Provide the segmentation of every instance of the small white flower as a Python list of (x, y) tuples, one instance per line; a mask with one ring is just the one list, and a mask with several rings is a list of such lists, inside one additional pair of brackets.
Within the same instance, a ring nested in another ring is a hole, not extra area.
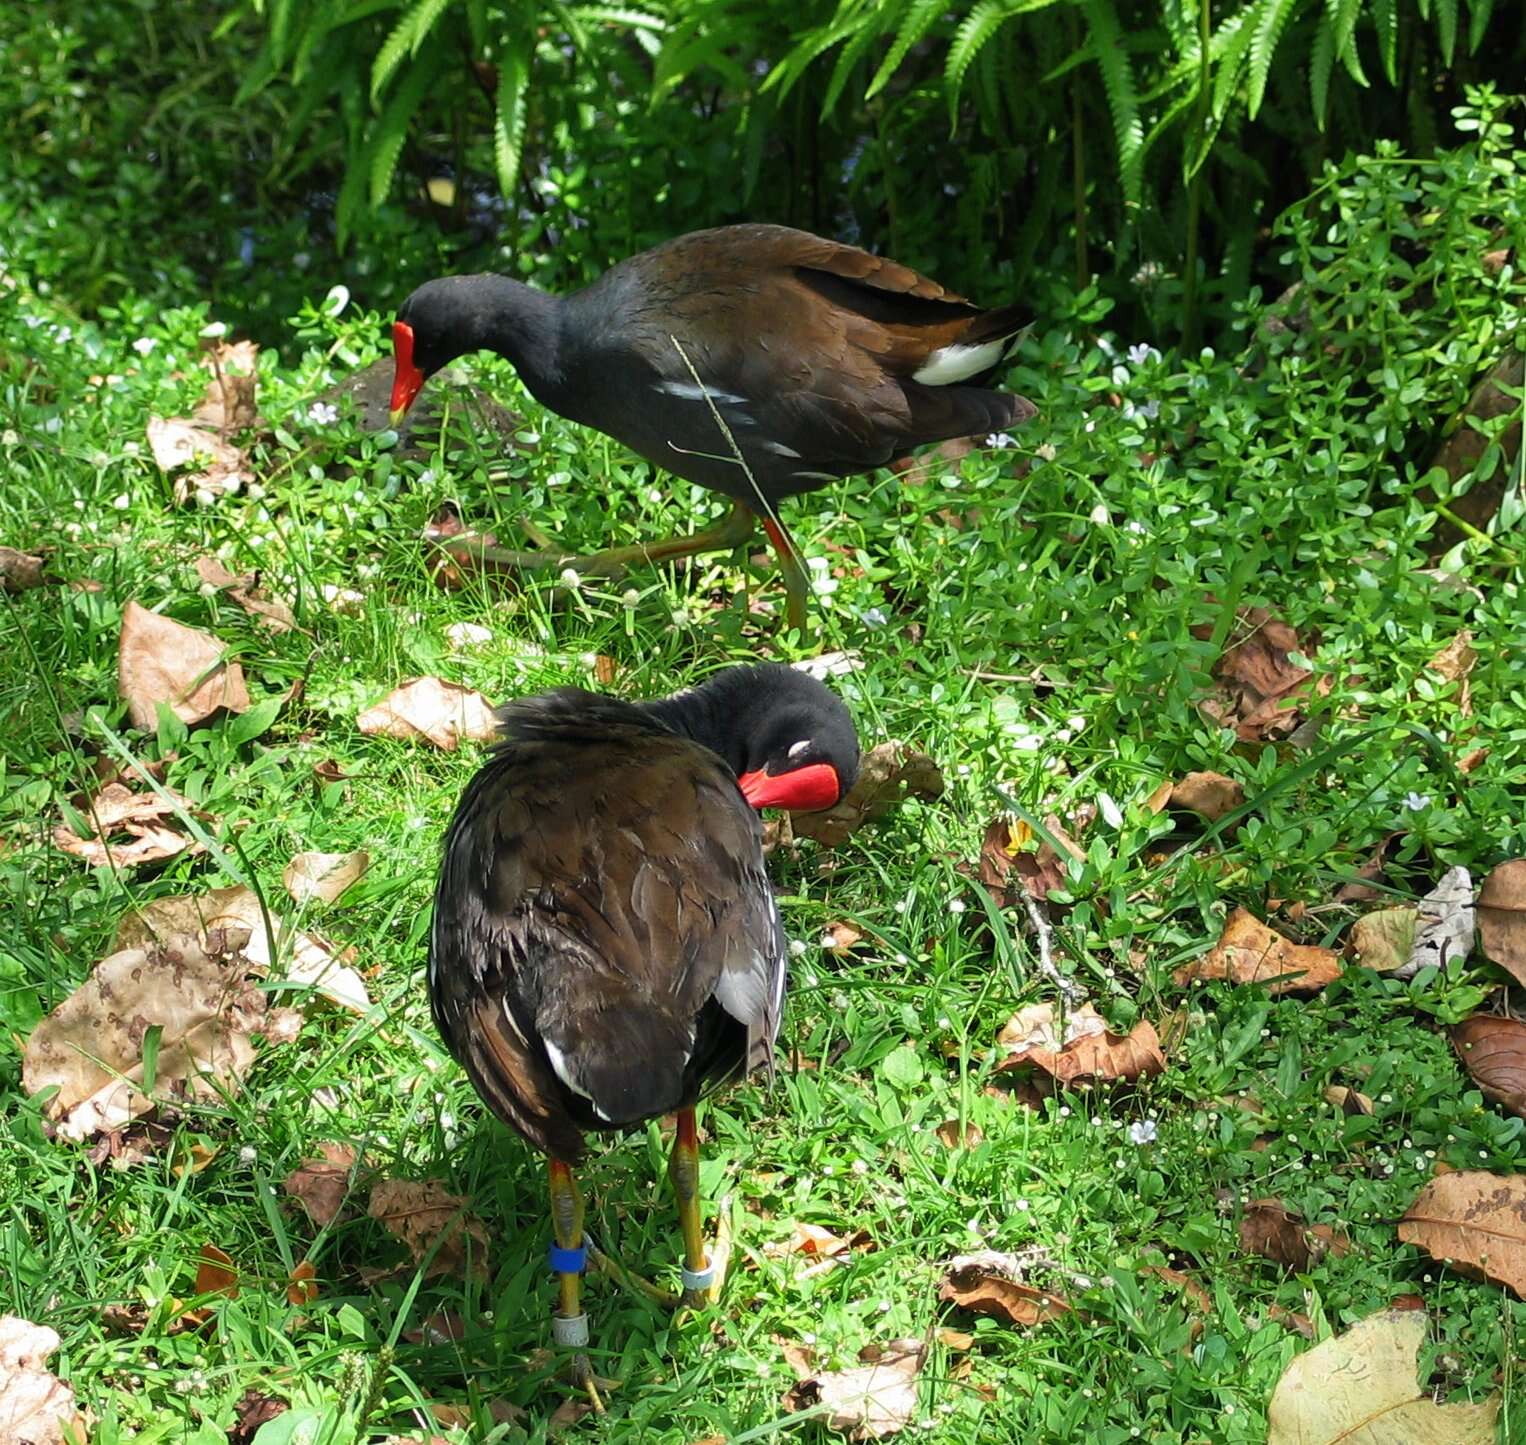
[(337, 422), (339, 414), (337, 406), (331, 403), (321, 402), (314, 402), (308, 410), (308, 419), (312, 424), (320, 426), (332, 425)]
[(853, 1173), (861, 1176), (867, 1174), (869, 1167), (867, 1161), (860, 1159), (855, 1159), (852, 1164), (851, 1168)]
[(820, 936), (819, 943), (819, 947), (828, 950), (834, 949), (837, 945), (837, 941), (834, 935), (830, 932), (825, 932)]
[(342, 284), (335, 284), (328, 293), (323, 304), (324, 313), (331, 317), (338, 317), (348, 304), (350, 300), (350, 290)]
[(1130, 1142), (1136, 1146), (1143, 1146), (1156, 1141), (1158, 1133), (1157, 1123), (1153, 1120), (1145, 1120), (1131, 1123), (1128, 1128), (1128, 1135)]
[(621, 598), (622, 606), (627, 610), (633, 610), (640, 605), (641, 595), (637, 589), (631, 587), (623, 593)]
[(955, 898), (949, 902), (948, 907), (949, 912), (956, 914), (961, 914), (966, 911), (966, 903), (961, 899)]
[(1016, 1201), (1015, 1207), (1020, 1212), (1028, 1212), (1031, 1206), (1029, 1201), (1025, 1198), (1021, 1198)]
[(1122, 827), (1124, 820), (1122, 812), (1115, 800), (1107, 792), (1099, 792), (1097, 799), (1099, 811), (1108, 825), (1114, 828)]
[(1161, 354), (1156, 348), (1146, 343), (1137, 343), (1128, 349), (1126, 356), (1131, 365), (1139, 367), (1151, 362), (1158, 362), (1162, 359)]
[(111, 504), (114, 509), (121, 511), (127, 510), (131, 505), (131, 498), (129, 494), (124, 492), (118, 495), (113, 499)]
[(449, 1112), (441, 1112), (439, 1122), (442, 1130), (448, 1131), (454, 1129), (456, 1121), (453, 1115)]
[(141, 356), (146, 356), (155, 349), (158, 343), (155, 338), (145, 336), (137, 339), (132, 343), (132, 349)]
[(1420, 812), (1430, 805), (1431, 799), (1428, 795), (1424, 795), (1411, 790), (1404, 799), (1404, 804), (1410, 811)]
[(1093, 525), (1102, 526), (1107, 526), (1111, 524), (1111, 512), (1105, 503), (1099, 501), (1089, 513), (1089, 520)]
[(1035, 449), (1035, 455), (1045, 461), (1054, 461), (1057, 456), (1057, 447), (1049, 442), (1042, 442)]
[(795, 939), (789, 940), (788, 950), (791, 957), (797, 958), (803, 956), (807, 950), (807, 946), (803, 940)]
[(244, 1145), (239, 1149), (238, 1156), (239, 1162), (246, 1167), (254, 1164), (257, 1158), (257, 1149), (250, 1145)]
[(684, 628), (690, 626), (691, 618), (687, 609), (677, 608), (670, 614), (671, 625), (675, 628)]
[(1016, 445), (1015, 440), (1010, 434), (1002, 432), (987, 435), (984, 442), (985, 447), (992, 449), (1005, 449)]
[(889, 620), (885, 612), (877, 606), (872, 606), (861, 612), (861, 620), (868, 626), (872, 628), (884, 627)]
[(204, 339), (214, 340), (219, 339), (227, 334), (228, 328), (226, 322), (210, 322), (200, 330), (199, 336)]

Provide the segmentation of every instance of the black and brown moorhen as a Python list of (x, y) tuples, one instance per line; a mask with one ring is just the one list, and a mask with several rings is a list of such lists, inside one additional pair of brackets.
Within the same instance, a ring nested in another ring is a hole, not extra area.
[(592, 571), (740, 546), (752, 534), (758, 512), (785, 574), (791, 626), (805, 629), (805, 569), (775, 510), (781, 499), (890, 463), (922, 445), (964, 435), (1002, 431), (1028, 419), (1036, 409), (1022, 396), (988, 390), (1023, 323), (1016, 306), (982, 310), (900, 263), (777, 224), (742, 224), (691, 233), (625, 260), (580, 292), (561, 298), (497, 275), (450, 276), (425, 283), (406, 300), (394, 325), (393, 420), (409, 408), (427, 377), (461, 355), (486, 347), (511, 360), (536, 400), (565, 417), (600, 429), (669, 472), (734, 499), (734, 510), (719, 525), (691, 536), (574, 559), (549, 553), (542, 562)]
[[(712, 1288), (699, 1213), (695, 1102), (709, 1089), (771, 1061), (785, 983), (787, 946), (765, 871), (756, 808), (815, 810), (831, 806), (853, 784), (858, 764), (857, 736), (845, 705), (819, 681), (791, 668), (767, 665), (727, 669), (694, 690), (639, 704), (568, 688), (513, 703), (499, 712), (501, 739), (462, 797), (446, 835), (429, 946), (428, 978), (433, 1015), (447, 1045), (493, 1113), (548, 1156), (554, 1235), (551, 1263), (561, 1279), (556, 1341), (577, 1350), (588, 1341), (579, 1280), (585, 1260), (581, 1198), (571, 1171), (583, 1155), (583, 1130), (619, 1129), (677, 1110), (678, 1125), (669, 1168), (683, 1229), (685, 1301), (700, 1304)], [(598, 1401), (585, 1357), (578, 1355), (579, 1375)]]

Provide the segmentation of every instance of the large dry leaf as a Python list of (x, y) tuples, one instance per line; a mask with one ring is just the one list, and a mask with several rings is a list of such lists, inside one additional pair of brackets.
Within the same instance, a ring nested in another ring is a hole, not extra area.
[(319, 1157), (305, 1160), (285, 1178), (283, 1185), (284, 1191), (300, 1203), (312, 1221), (320, 1227), (330, 1224), (339, 1216), (349, 1192), (351, 1176), (358, 1158), (357, 1152), (352, 1146), (327, 1141), (318, 1143)]
[(87, 1433), (76, 1411), (73, 1390), (45, 1368), (46, 1360), (60, 1347), (60, 1338), (54, 1330), (8, 1314), (0, 1318), (0, 1441), (7, 1445), (62, 1445), (83, 1440)]
[(1350, 1251), (1349, 1239), (1329, 1225), (1309, 1225), (1279, 1199), (1264, 1198), (1251, 1201), (1245, 1208), (1239, 1224), (1239, 1237), (1242, 1248), (1295, 1272), (1302, 1272), (1327, 1254), (1344, 1255)]
[(454, 750), (461, 739), (487, 741), (497, 736), (497, 726), (491, 706), (481, 693), (431, 676), (414, 679), (399, 686), (382, 701), (358, 715), (357, 726), (363, 734), (410, 739), (421, 737), (446, 751)]
[[(199, 493), (211, 498), (253, 483), (254, 476), (245, 453), (219, 435), (180, 417), (166, 418), (151, 416), (147, 426), (147, 438), (156, 464), (165, 472), (179, 472), (174, 484), (175, 499), (180, 505)], [(199, 467), (196, 471), (181, 470), (192, 466)]]
[(283, 873), (283, 883), (288, 893), (298, 905), (314, 902), (333, 903), (366, 872), (370, 865), (370, 856), (364, 849), (345, 854), (310, 852), (299, 853), (291, 859)]
[(1479, 891), (1476, 908), (1477, 924), (1483, 950), (1487, 957), (1513, 975), (1518, 983), (1526, 988), (1526, 859), (1516, 859), (1500, 864), (1486, 877)]
[(225, 592), (239, 606), (272, 631), (280, 633), (292, 630), (295, 626), (295, 617), (290, 607), (282, 600), (261, 595), (260, 576), (258, 572), (239, 575), (232, 573), (217, 557), (205, 556), (197, 560), (195, 568), (204, 585)]
[(872, 1362), (840, 1371), (822, 1373), (799, 1381), (784, 1398), (787, 1410), (798, 1411), (825, 1405), (828, 1427), (847, 1433), (851, 1440), (881, 1439), (899, 1432), (910, 1423), (917, 1409), (917, 1379), (925, 1357), (921, 1340), (894, 1340), (879, 1349), (867, 1348), (859, 1358), (872, 1354)]
[[(256, 1057), (251, 1039), (266, 1023), (267, 996), (253, 981), (254, 967), (242, 950), (243, 929), (211, 934), (208, 950), (184, 935), (165, 945), (119, 951), (100, 961), (82, 986), (38, 1024), (26, 1043), (22, 1079), (29, 1095), (57, 1085), (45, 1109), (64, 1137), (79, 1140), (122, 1126), (163, 1099), (212, 1099), (234, 1091)], [(143, 1090), (143, 1043), (151, 1028), (160, 1028), (152, 1099)]]
[[(1047, 816), (1044, 825), (1059, 847), (1040, 837), (1027, 823), (1000, 814), (987, 825), (973, 874), (989, 893), (998, 907), (1018, 906), (1022, 892), (1037, 902), (1046, 902), (1051, 892), (1067, 887), (1068, 858), (1085, 859), (1085, 852), (1070, 837), (1056, 816)], [(960, 871), (968, 874), (972, 871), (967, 865), (960, 865)]]
[(1106, 1023), (1090, 1003), (1066, 1011), (1052, 1002), (1042, 1002), (1021, 1007), (998, 1032), (997, 1041), (1010, 1054), (1037, 1048), (1058, 1052), (1079, 1039), (1106, 1034)]
[(44, 558), (40, 555), (27, 553), (8, 546), (0, 546), (0, 592), (17, 593), (44, 585)]
[(1393, 973), (1399, 979), (1410, 979), (1422, 968), (1433, 966), (1443, 970), (1464, 960), (1473, 948), (1476, 930), (1472, 880), (1467, 867), (1458, 866), (1449, 870), (1419, 904), (1414, 943), (1409, 960)]
[(74, 800), (74, 809), (93, 830), (86, 837), (75, 833), (66, 823), (55, 825), (53, 842), (62, 850), (97, 867), (126, 868), (204, 851), (204, 845), (178, 831), (172, 822), (178, 808), (191, 812), (190, 802), (169, 788), (163, 793), (136, 793), (120, 782), (110, 782), (91, 798)]
[(1190, 772), (1169, 789), (1169, 806), (1194, 812), (1211, 822), (1218, 820), (1245, 803), (1244, 788), (1239, 782), (1220, 773), (1209, 771)]
[(1243, 908), (1236, 908), (1227, 920), (1219, 942), (1202, 957), (1175, 971), (1172, 979), (1179, 988), (1200, 979), (1224, 979), (1237, 984), (1265, 984), (1271, 994), (1316, 992), (1337, 978), (1342, 970), (1338, 956), (1329, 949), (1296, 944), (1269, 928)]
[(1389, 848), (1403, 835), (1396, 832), (1385, 835), (1357, 869), (1353, 880), (1342, 884), (1333, 896), (1337, 902), (1373, 902), (1385, 896), (1381, 890), (1370, 885), (1384, 876)]
[(1472, 632), (1463, 629), (1427, 663), (1429, 669), (1448, 681), (1459, 683), (1455, 698), (1459, 714), (1465, 717), (1472, 713), (1469, 677), (1477, 661), (1477, 653), (1472, 644)]
[(212, 374), (203, 397), (193, 412), (194, 420), (202, 426), (214, 428), (225, 437), (230, 432), (253, 427), (257, 421), (257, 344), (248, 339), (230, 343), (216, 341), (202, 354), (201, 363)]
[(1064, 1298), (1052, 1291), (1036, 1288), (1012, 1276), (1020, 1271), (1021, 1259), (1018, 1268), (1005, 1264), (1003, 1255), (988, 1252), (984, 1254), (958, 1257), (948, 1262), (939, 1285), (938, 1299), (975, 1313), (981, 1313), (1013, 1325), (1029, 1327), (1071, 1314), (1073, 1309)]
[[(1220, 691), (1203, 702), (1203, 710), (1223, 725), (1234, 728), (1241, 741), (1256, 741), (1292, 733), (1302, 719), (1297, 703), (1307, 699), (1312, 672), (1290, 661), (1294, 651), (1310, 657), (1314, 644), (1303, 645), (1294, 630), (1262, 608), (1243, 608), (1238, 612), (1234, 632), (1212, 670)], [(1192, 635), (1207, 640), (1213, 633), (1212, 623), (1192, 627)], [(1330, 680), (1322, 677), (1314, 689), (1317, 694), (1328, 690)]]
[(221, 708), (243, 713), (251, 706), (239, 662), (226, 660), (226, 647), (211, 635), (149, 611), (133, 600), (124, 609), (119, 642), (118, 674), (119, 690), (128, 704), (129, 715), (134, 726), (148, 730), (157, 726), (157, 703), (166, 703), (185, 724), (196, 724)]
[(1417, 1245), (1431, 1256), (1472, 1277), (1482, 1277), (1507, 1286), (1519, 1296), (1526, 1299), (1526, 1176), (1501, 1176), (1482, 1171), (1455, 1171), (1438, 1175), (1426, 1185), (1399, 1224), (1400, 1240)]
[(1268, 1445), (1437, 1445), (1493, 1445), (1499, 1401), (1496, 1397), (1480, 1404), (1437, 1404), (1417, 1380), (1418, 1354), (1426, 1333), (1427, 1317), (1421, 1312), (1386, 1310), (1358, 1323), (1343, 1335), (1330, 1339), (1292, 1360), (1273, 1392), (1268, 1412)]
[(1512, 1018), (1477, 1015), (1466, 1020), (1453, 1029), (1452, 1038), (1464, 1065), (1485, 1096), (1521, 1117), (1526, 1119), (1526, 1024)]
[(433, 1253), (428, 1275), (447, 1273), (463, 1278), (469, 1269), (475, 1277), (486, 1277), (488, 1234), (482, 1222), (463, 1208), (469, 1201), (449, 1193), (438, 1180), (406, 1181), (383, 1179), (373, 1185), (367, 1213), (406, 1245), (416, 1265)]
[(1359, 917), (1353, 925), (1348, 940), (1351, 951), (1362, 966), (1378, 972), (1391, 972), (1406, 966), (1414, 951), (1418, 910), (1413, 904), (1376, 910)]
[(1059, 1085), (1085, 1085), (1096, 1081), (1131, 1080), (1162, 1073), (1166, 1063), (1155, 1030), (1149, 1022), (1140, 1020), (1126, 1037), (1105, 1030), (1073, 1037), (1059, 1049), (1032, 1044), (1017, 1045), (998, 1066), (998, 1071), (1035, 1068)]
[(864, 824), (877, 821), (909, 796), (924, 802), (936, 801), (944, 792), (945, 782), (934, 759), (902, 742), (888, 741), (874, 747), (861, 757), (858, 775), (852, 788), (836, 805), (820, 812), (791, 814), (791, 832), (795, 838), (811, 838), (826, 847), (837, 847)]
[(186, 934), (203, 939), (213, 931), (245, 930), (250, 935), (243, 952), (252, 964), (264, 971), (275, 971), (279, 980), (301, 985), (341, 1007), (363, 1015), (371, 1005), (362, 977), (318, 935), (294, 930), (281, 913), (262, 910), (258, 896), (250, 888), (240, 885), (199, 894), (154, 899), (120, 921), (116, 938), (116, 948), (147, 947), (154, 941), (167, 941)]

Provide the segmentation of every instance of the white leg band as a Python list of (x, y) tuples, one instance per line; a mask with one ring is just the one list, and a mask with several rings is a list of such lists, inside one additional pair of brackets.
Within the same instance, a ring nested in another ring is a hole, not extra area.
[(702, 1271), (694, 1272), (685, 1267), (681, 1271), (682, 1286), (687, 1291), (706, 1291), (713, 1285), (717, 1273), (714, 1263), (710, 1261)]
[(588, 1318), (585, 1312), (573, 1317), (553, 1316), (553, 1338), (558, 1346), (569, 1348), (581, 1348), (587, 1346), (589, 1342)]

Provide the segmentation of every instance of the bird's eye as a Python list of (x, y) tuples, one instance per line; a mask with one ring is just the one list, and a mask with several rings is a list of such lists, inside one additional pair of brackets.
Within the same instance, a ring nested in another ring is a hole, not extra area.
[(806, 739), (795, 742), (788, 748), (787, 757), (790, 761), (794, 761), (809, 751), (812, 745), (810, 739)]

